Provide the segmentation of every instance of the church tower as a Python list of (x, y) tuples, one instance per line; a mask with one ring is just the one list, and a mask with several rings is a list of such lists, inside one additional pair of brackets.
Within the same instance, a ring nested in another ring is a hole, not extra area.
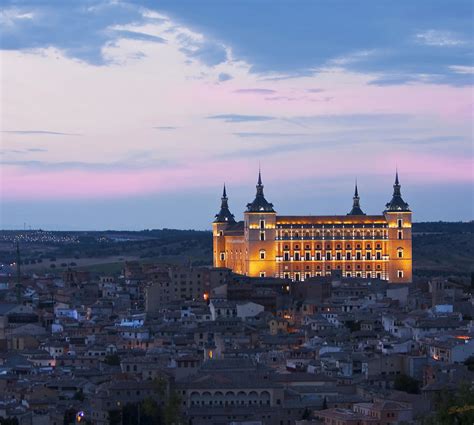
[(388, 280), (395, 283), (407, 283), (412, 281), (412, 213), (408, 205), (403, 199), (401, 195), (401, 189), (397, 170), (393, 190), (393, 195), (391, 201), (386, 204), (386, 208), (384, 214), (388, 224), (388, 254), (390, 260), (388, 264)]
[(215, 215), (215, 219), (213, 222), (213, 260), (214, 267), (226, 267), (226, 254), (225, 238), (224, 234), (229, 225), (232, 225), (236, 223), (233, 215), (229, 210), (225, 184), (224, 185), (221, 201), (221, 207), (219, 213)]
[(247, 205), (247, 209), (244, 213), (244, 240), (246, 255), (245, 274), (256, 277), (274, 277), (276, 272), (276, 250), (275, 246), (276, 226), (276, 213), (272, 204), (267, 201), (264, 195), (260, 169), (256, 189), (256, 196), (254, 200)]

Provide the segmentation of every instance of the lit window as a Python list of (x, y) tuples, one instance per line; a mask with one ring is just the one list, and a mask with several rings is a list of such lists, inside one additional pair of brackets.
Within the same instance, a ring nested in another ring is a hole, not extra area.
[(399, 258), (403, 258), (403, 250), (404, 249), (400, 248), (397, 250), (397, 257)]
[(261, 271), (263, 272), (260, 272), (260, 277), (263, 278), (265, 277), (265, 272)]
[(289, 261), (290, 259), (289, 252), (284, 252), (284, 261)]
[(403, 278), (404, 272), (403, 274), (403, 270), (398, 270), (397, 273), (398, 278)]
[(266, 250), (260, 250), (260, 258), (261, 260), (265, 260), (265, 254), (266, 256), (265, 251)]
[(221, 252), (220, 255), (220, 259), (221, 261), (225, 261), (225, 252)]

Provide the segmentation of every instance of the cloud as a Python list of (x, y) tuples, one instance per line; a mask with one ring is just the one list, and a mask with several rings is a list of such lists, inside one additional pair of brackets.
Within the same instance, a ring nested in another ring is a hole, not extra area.
[(300, 137), (309, 136), (308, 134), (302, 133), (276, 133), (254, 132), (236, 132), (232, 134), (234, 135), (243, 138), (277, 138), (287, 138)]
[(179, 128), (180, 127), (172, 126), (155, 126), (157, 127), (153, 127), (153, 129), (160, 130), (168, 131), (169, 130), (175, 130)]
[(76, 133), (66, 133), (53, 131), (39, 130), (5, 130), (0, 132), (5, 133), (21, 135), (52, 135), (71, 136), (83, 136), (82, 134)]
[(271, 89), (257, 88), (251, 88), (247, 89), (240, 89), (234, 90), (234, 93), (243, 94), (250, 94), (267, 95), (274, 94), (277, 92), (276, 91)]
[(43, 148), (30, 148), (26, 150), (29, 152), (48, 152), (48, 150)]
[(257, 115), (252, 115), (230, 114), (222, 114), (218, 115), (207, 116), (208, 119), (219, 120), (230, 123), (247, 122), (258, 122), (274, 120), (276, 118), (271, 116)]
[(113, 30), (113, 32), (116, 36), (118, 38), (123, 38), (143, 41), (147, 41), (160, 43), (164, 43), (168, 42), (163, 38), (155, 35), (152, 35), (140, 32), (125, 30)]
[(465, 44), (465, 41), (461, 39), (450, 31), (428, 30), (423, 32), (422, 32), (415, 35), (415, 39), (418, 43), (429, 46), (442, 47), (452, 47), (459, 46)]
[(321, 93), (325, 91), (324, 89), (318, 88), (308, 88), (310, 89), (305, 89), (306, 92), (311, 93)]
[(474, 66), (463, 66), (453, 65), (449, 67), (453, 72), (460, 74), (464, 74), (473, 75), (474, 73)]

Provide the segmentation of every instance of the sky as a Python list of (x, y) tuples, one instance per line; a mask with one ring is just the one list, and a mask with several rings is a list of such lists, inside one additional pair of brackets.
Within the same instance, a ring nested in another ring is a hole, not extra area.
[(170, 228), (207, 229), (219, 209), (222, 187), (225, 181), (231, 210), (240, 219), (247, 203), (252, 201), (260, 165), (266, 196), (279, 214), (345, 214), (351, 209), (354, 183), (357, 178), (362, 209), (368, 214), (380, 214), (390, 199), (396, 167), (399, 172), (403, 196), (414, 212), (414, 221), (472, 220), (474, 207), (473, 128), (474, 33), (472, 1), (400, 0), (395, 2), (334, 0), (228, 0), (146, 0), (129, 2), (117, 0), (0, 0), (1, 110), (0, 229), (30, 228), (78, 230)]

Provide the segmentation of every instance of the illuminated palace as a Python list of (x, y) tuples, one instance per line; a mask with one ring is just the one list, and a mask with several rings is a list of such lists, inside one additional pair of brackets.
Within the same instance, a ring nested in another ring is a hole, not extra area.
[(247, 205), (243, 221), (236, 222), (229, 208), (225, 185), (221, 201), (221, 208), (213, 223), (213, 263), (215, 267), (227, 267), (237, 273), (258, 277), (277, 277), (300, 281), (316, 276), (330, 274), (332, 270), (340, 270), (345, 277), (379, 278), (395, 283), (406, 283), (412, 281), (412, 214), (407, 203), (402, 199), (399, 181), (397, 173), (393, 187), (393, 196), (381, 215), (366, 215), (361, 208), (356, 184), (352, 210), (346, 215), (322, 216), (278, 216), (272, 204), (265, 199), (260, 172), (255, 199)]

